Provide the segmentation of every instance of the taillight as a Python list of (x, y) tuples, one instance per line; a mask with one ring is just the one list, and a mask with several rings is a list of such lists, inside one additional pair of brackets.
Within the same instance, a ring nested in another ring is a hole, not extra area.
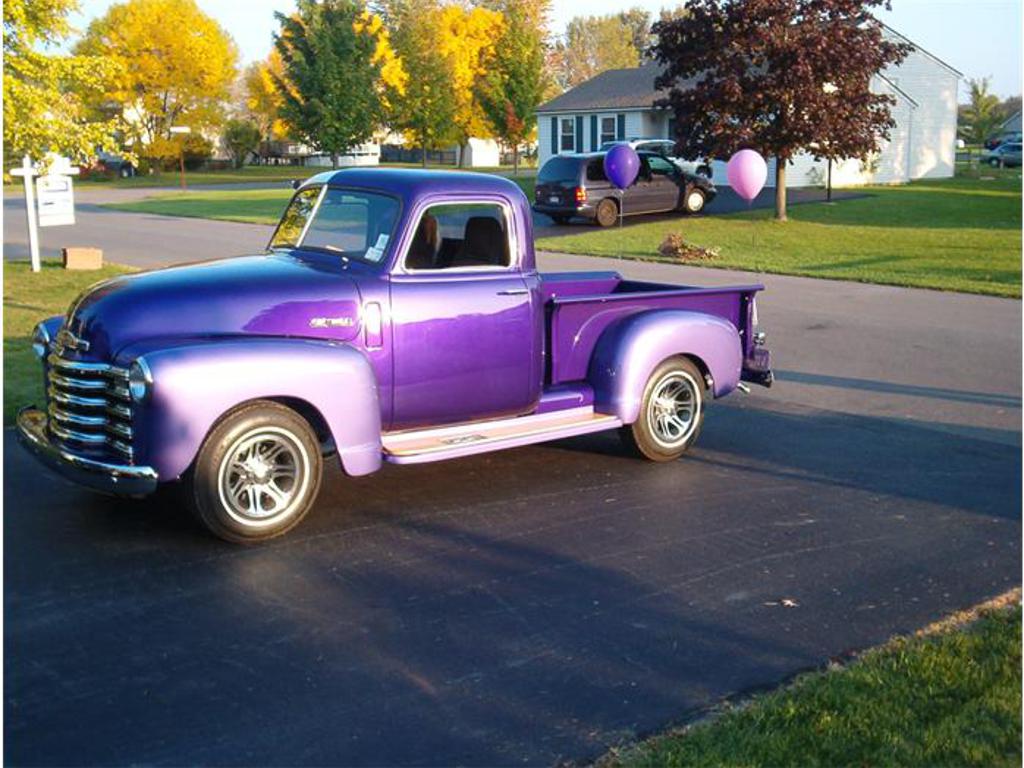
[(576, 187), (574, 191), (574, 197), (576, 203), (584, 203), (587, 199), (587, 192), (585, 188), (581, 187)]

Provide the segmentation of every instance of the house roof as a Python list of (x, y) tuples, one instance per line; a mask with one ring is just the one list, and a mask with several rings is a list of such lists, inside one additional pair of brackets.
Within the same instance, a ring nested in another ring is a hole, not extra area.
[(1017, 132), (1021, 131), (1021, 111), (1018, 111), (1001, 124), (1001, 130), (1008, 132), (1016, 131)]
[(653, 83), (661, 68), (655, 61), (635, 68), (609, 70), (601, 73), (543, 104), (537, 108), (537, 113), (607, 109), (650, 109), (656, 100), (667, 95), (667, 91), (658, 91)]

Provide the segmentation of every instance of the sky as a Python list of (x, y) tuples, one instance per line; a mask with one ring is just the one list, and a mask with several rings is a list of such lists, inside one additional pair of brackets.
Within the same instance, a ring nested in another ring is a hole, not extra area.
[[(1001, 98), (1021, 94), (1022, 20), (1022, 0), (892, 0), (892, 10), (877, 12), (883, 21), (921, 47), (963, 73), (962, 92), (966, 92), (966, 79), (990, 77), (990, 90)], [(236, 40), (243, 64), (260, 59), (270, 51), (272, 33), (277, 28), (273, 11), (291, 12), (295, 0), (196, 0), (202, 9), (216, 19)], [(589, 0), (583, 7), (577, 0), (552, 0), (551, 29), (560, 33), (570, 18), (579, 14), (598, 15), (616, 12), (638, 4), (656, 14), (660, 8), (675, 5), (674, 0)], [(72, 20), (76, 27), (83, 30), (91, 19), (105, 12), (114, 0), (81, 0), (80, 11)]]

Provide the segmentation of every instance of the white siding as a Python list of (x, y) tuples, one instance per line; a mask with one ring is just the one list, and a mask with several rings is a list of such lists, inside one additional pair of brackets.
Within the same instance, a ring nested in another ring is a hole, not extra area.
[(930, 55), (918, 49), (910, 53), (899, 67), (891, 68), (883, 74), (898, 87), (919, 104), (913, 113), (909, 141), (909, 178), (953, 177), (954, 171), (959, 75)]

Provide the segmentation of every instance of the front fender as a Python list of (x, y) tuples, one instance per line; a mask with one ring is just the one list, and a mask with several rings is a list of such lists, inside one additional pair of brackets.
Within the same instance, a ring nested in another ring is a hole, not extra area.
[(143, 352), (154, 382), (148, 399), (137, 407), (133, 424), (138, 463), (154, 467), (162, 481), (179, 478), (194, 460), (205, 438), (218, 419), (238, 405), (256, 399), (298, 399), (318, 410), (331, 434), (344, 470), (351, 475), (369, 474), (381, 467), (381, 428), (377, 384), (369, 362), (358, 350), (344, 344), (304, 339), (239, 338), (174, 342), (155, 350), (141, 343), (137, 349), (123, 349), (119, 357), (134, 357)]
[(599, 338), (589, 366), (588, 379), (595, 392), (595, 410), (615, 415), (624, 423), (633, 423), (638, 417), (645, 386), (654, 369), (665, 359), (678, 355), (686, 355), (698, 359), (712, 377), (714, 397), (721, 397), (735, 389), (740, 377), (742, 362), (742, 346), (738, 331), (732, 323), (719, 317), (703, 313), (680, 310), (654, 310), (631, 315), (610, 325)]

